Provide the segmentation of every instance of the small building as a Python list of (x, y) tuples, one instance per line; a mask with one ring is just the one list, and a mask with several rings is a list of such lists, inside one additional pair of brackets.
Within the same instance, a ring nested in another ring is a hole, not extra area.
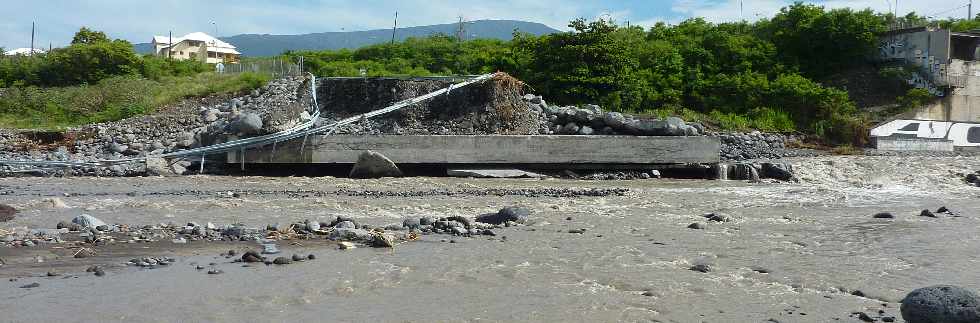
[(37, 48), (33, 49), (33, 51), (29, 48), (18, 48), (3, 52), (3, 54), (9, 56), (22, 55), (26, 56), (30, 56), (34, 54), (42, 54), (46, 52), (46, 50)]
[(917, 27), (892, 30), (880, 35), (879, 60), (884, 63), (899, 66), (914, 66), (907, 81), (910, 86), (925, 89), (939, 99), (897, 116), (892, 120), (873, 129), (870, 134), (878, 149), (903, 150), (943, 150), (980, 148), (980, 31), (957, 32), (930, 26)]
[(212, 64), (223, 63), (238, 63), (240, 58), (241, 53), (237, 51), (235, 46), (202, 32), (195, 32), (179, 37), (172, 38), (167, 36), (154, 36), (152, 41), (155, 56), (167, 57), (180, 60), (198, 60), (203, 62)]

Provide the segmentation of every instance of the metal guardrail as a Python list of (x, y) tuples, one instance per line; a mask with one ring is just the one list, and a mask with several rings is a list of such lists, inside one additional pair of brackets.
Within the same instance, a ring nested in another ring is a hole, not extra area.
[(200, 157), (203, 162), (205, 155), (221, 153), (239, 150), (243, 151), (251, 147), (263, 146), (293, 139), (304, 137), (304, 143), (300, 149), (305, 149), (306, 137), (312, 135), (320, 133), (332, 134), (338, 127), (395, 111), (435, 97), (444, 94), (449, 94), (453, 90), (490, 79), (497, 74), (485, 74), (424, 95), (404, 100), (387, 107), (320, 126), (315, 126), (319, 121), (320, 114), (316, 94), (316, 77), (309, 73), (310, 78), (311, 104), (309, 108), (311, 117), (310, 119), (290, 129), (272, 134), (235, 140), (219, 144), (158, 155), (121, 159), (103, 160), (92, 162), (51, 161), (21, 160), (0, 160), (0, 165), (22, 165), (37, 166), (42, 168), (61, 167), (102, 167), (137, 162), (145, 162), (152, 158), (160, 158), (171, 159), (175, 158), (186, 159)]
[(219, 70), (222, 73), (243, 73), (247, 72), (269, 74), (275, 77), (294, 76), (298, 76), (303, 75), (304, 61), (303, 57), (298, 57), (296, 63), (286, 57), (281, 56), (279, 57), (249, 58), (242, 59), (237, 63), (223, 64), (223, 68)]

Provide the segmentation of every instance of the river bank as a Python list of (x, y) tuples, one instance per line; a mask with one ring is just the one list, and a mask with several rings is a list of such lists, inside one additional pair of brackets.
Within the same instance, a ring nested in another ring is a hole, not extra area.
[[(228, 250), (260, 250), (255, 242), (210, 242), (127, 244), (99, 248), (99, 256), (76, 260), (47, 245), (1, 249), (7, 264), (0, 267), (0, 308), (11, 320), (110, 321), (278, 321), (282, 320), (379, 321), (764, 321), (795, 322), (858, 321), (854, 312), (863, 312), (875, 318), (897, 317), (900, 298), (915, 288), (942, 283), (980, 289), (972, 254), (980, 245), (974, 231), (980, 226), (978, 190), (955, 175), (980, 170), (980, 162), (974, 158), (822, 157), (790, 160), (801, 183), (753, 183), (737, 181), (657, 180), (606, 181), (422, 178), (356, 180), (332, 178), (187, 176), (176, 178), (9, 178), (0, 183), (4, 201), (21, 211), (1, 228), (50, 228), (83, 212), (112, 223), (141, 224), (200, 222), (243, 223), (255, 227), (347, 216), (375, 226), (401, 223), (407, 217), (456, 215), (471, 218), (513, 204), (533, 210), (528, 225), (495, 229), (496, 236), (459, 237), (434, 233), (389, 249), (359, 248), (345, 251), (326, 240), (277, 243), (283, 255), (314, 254), (317, 259), (284, 266), (243, 266), (224, 256)], [(604, 196), (513, 194), (476, 194), (472, 192), (526, 192), (540, 189), (626, 189), (626, 194)], [(153, 269), (123, 265), (135, 257), (172, 257), (175, 263)], [(934, 218), (918, 216), (922, 209), (935, 210), (943, 205), (954, 212)], [(352, 194), (348, 192), (444, 192), (437, 194)], [(93, 264), (105, 267), (104, 278), (83, 271)], [(723, 214), (730, 222), (707, 221), (705, 213)], [(60, 198), (68, 208), (52, 207), (44, 198)], [(878, 212), (891, 212), (896, 219), (874, 219)], [(705, 224), (704, 230), (687, 228), (696, 221)], [(955, 237), (955, 244), (936, 236)], [(212, 267), (224, 273), (207, 275)], [(322, 192), (296, 195), (289, 191)], [(37, 288), (19, 288), (36, 282)]]

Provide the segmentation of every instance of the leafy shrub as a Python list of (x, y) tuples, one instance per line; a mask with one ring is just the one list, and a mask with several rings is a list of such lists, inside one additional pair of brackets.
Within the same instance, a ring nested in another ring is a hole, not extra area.
[(928, 92), (928, 90), (919, 88), (912, 88), (907, 91), (905, 95), (899, 96), (896, 100), (901, 110), (896, 112), (905, 112), (923, 106), (936, 98), (935, 96)]

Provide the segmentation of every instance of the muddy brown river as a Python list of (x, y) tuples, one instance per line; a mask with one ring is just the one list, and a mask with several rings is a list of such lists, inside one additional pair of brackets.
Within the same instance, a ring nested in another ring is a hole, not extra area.
[[(875, 318), (893, 317), (900, 323), (899, 302), (911, 289), (937, 284), (953, 284), (980, 291), (980, 198), (980, 188), (967, 186), (957, 174), (980, 170), (980, 158), (825, 157), (793, 160), (801, 183), (680, 180), (592, 181), (517, 179), (414, 178), (362, 180), (332, 178), (195, 176), (171, 178), (0, 178), (0, 202), (21, 209), (16, 220), (0, 224), (0, 229), (50, 228), (83, 212), (112, 223), (139, 224), (199, 222), (243, 223), (255, 226), (312, 219), (327, 220), (343, 214), (374, 225), (397, 223), (410, 216), (473, 216), (516, 204), (533, 210), (530, 225), (499, 229), (496, 237), (464, 238), (432, 234), (390, 249), (361, 248), (340, 251), (330, 242), (280, 243), (284, 253), (314, 253), (318, 259), (292, 265), (243, 267), (217, 254), (230, 249), (258, 248), (254, 243), (125, 244), (108, 248), (95, 259), (76, 260), (48, 247), (5, 248), (0, 253), (7, 263), (0, 270), (0, 321), (76, 322), (107, 321), (144, 322), (274, 321), (383, 322), (859, 322), (853, 312), (864, 312)], [(629, 189), (624, 195), (559, 197), (543, 195), (501, 194), (507, 190), (570, 189)], [(176, 257), (175, 265), (149, 270), (118, 265), (138, 255)], [(703, 231), (686, 227), (711, 211), (732, 217), (733, 222), (709, 223)], [(956, 213), (935, 218), (919, 217), (919, 211), (944, 206)], [(85, 264), (109, 264), (105, 278), (84, 273)], [(194, 266), (214, 262), (225, 274), (209, 276)], [(69, 208), (54, 208), (45, 198), (59, 197)], [(877, 212), (892, 212), (896, 219), (873, 219)], [(67, 275), (43, 277), (53, 267)], [(693, 265), (708, 265), (708, 273), (691, 270)], [(36, 281), (40, 287), (27, 289), (19, 287)]]

